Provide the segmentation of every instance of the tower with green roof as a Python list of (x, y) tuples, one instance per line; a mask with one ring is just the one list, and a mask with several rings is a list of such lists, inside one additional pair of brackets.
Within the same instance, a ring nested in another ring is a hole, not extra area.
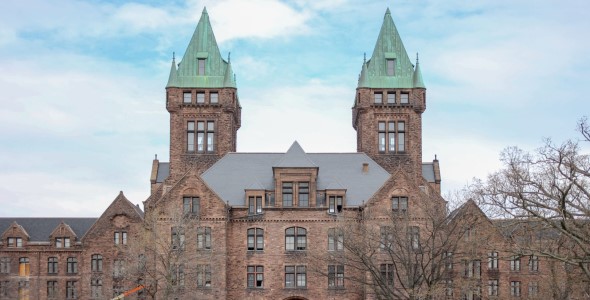
[(168, 82), (166, 86), (166, 107), (170, 115), (170, 172), (172, 176), (183, 173), (187, 166), (196, 166), (205, 169), (228, 152), (236, 152), (237, 131), (241, 124), (241, 109), (238, 98), (235, 77), (231, 65), (229, 53), (226, 61), (222, 56), (216, 41), (206, 8), (204, 9), (193, 35), (180, 62), (173, 57)]
[(415, 66), (410, 60), (388, 8), (370, 60), (364, 59), (359, 77), (353, 109), (353, 126), (357, 133), (357, 151), (366, 153), (390, 172), (397, 168), (401, 168), (410, 173), (414, 173), (418, 179), (421, 175), (422, 145), (421, 115), (425, 110), (425, 89), (417, 56)]

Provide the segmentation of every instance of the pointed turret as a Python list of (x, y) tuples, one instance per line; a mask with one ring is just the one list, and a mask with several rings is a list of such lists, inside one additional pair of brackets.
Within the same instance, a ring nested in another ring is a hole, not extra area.
[(413, 82), (414, 88), (426, 88), (423, 81), (420, 68), (419, 61), (418, 52), (416, 55), (416, 65), (413, 76)]
[(170, 71), (168, 82), (166, 86), (167, 87), (177, 87), (177, 72), (175, 59), (175, 55), (173, 53), (173, 58)]
[(367, 69), (366, 54), (365, 54), (363, 62), (363, 64), (360, 76), (359, 77), (358, 87), (367, 87)]
[(177, 75), (175, 87), (190, 88), (224, 88), (225, 76), (228, 71), (229, 64), (222, 58), (214, 35), (206, 8), (204, 8), (200, 19), (177, 70)]
[(224, 87), (231, 87), (236, 88), (235, 78), (231, 65), (230, 54), (228, 54), (227, 68), (226, 69), (224, 77)]
[(371, 58), (367, 63), (367, 71), (366, 80), (358, 87), (381, 88), (413, 88), (413, 76), (414, 70), (399, 34), (391, 16), (389, 9), (387, 9), (375, 47)]

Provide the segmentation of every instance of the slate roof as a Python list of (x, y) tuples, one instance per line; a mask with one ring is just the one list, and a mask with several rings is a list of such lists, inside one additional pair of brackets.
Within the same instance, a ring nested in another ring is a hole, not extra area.
[(71, 227), (71, 228), (80, 240), (98, 218), (0, 218), (0, 233), (6, 231), (11, 225), (15, 221), (24, 228), (30, 237), (30, 241), (49, 241), (49, 237), (52, 232), (62, 221)]
[(433, 163), (423, 163), (422, 166), (422, 172), (424, 179), (431, 183), (435, 182), (435, 178), (434, 165)]
[(158, 165), (157, 175), (156, 178), (156, 182), (159, 183), (163, 182), (169, 175), (169, 163), (167, 162), (160, 162)]

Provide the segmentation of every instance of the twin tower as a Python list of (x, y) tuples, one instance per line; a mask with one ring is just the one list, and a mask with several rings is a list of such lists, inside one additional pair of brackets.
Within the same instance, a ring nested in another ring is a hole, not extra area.
[[(236, 152), (237, 132), (241, 125), (241, 107), (238, 96), (236, 83), (230, 59), (222, 59), (219, 49), (205, 8), (182, 59), (178, 64), (173, 57), (168, 83), (166, 87), (166, 107), (170, 114), (170, 177), (182, 176), (188, 167), (195, 167), (203, 171), (229, 152)], [(407, 173), (422, 177), (422, 144), (421, 115), (426, 107), (426, 94), (418, 60), (413, 64), (408, 56), (388, 8), (376, 43), (370, 59), (363, 61), (352, 109), (352, 124), (357, 133), (357, 151), (365, 153), (391, 173), (400, 168)]]

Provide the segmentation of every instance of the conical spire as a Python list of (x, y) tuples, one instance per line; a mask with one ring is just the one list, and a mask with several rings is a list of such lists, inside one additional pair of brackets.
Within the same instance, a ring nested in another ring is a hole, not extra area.
[(367, 85), (367, 68), (366, 55), (365, 53), (364, 58), (361, 73), (359, 78), (358, 87), (366, 87)]
[(227, 65), (224, 77), (224, 87), (231, 87), (236, 88), (233, 71), (231, 66), (230, 53), (228, 53), (228, 56)]
[(423, 81), (420, 68), (419, 61), (418, 52), (416, 55), (416, 65), (413, 76), (413, 84), (415, 88), (426, 88)]
[(176, 67), (175, 56), (173, 52), (173, 57), (170, 72), (168, 82), (166, 86), (167, 87), (176, 87), (177, 85), (177, 71)]
[(196, 88), (219, 88), (224, 87), (224, 81), (228, 66), (228, 63), (222, 59), (212, 28), (206, 8), (204, 8), (202, 14), (177, 70), (177, 75), (175, 87)]
[(386, 11), (377, 41), (372, 55), (370, 59), (367, 63), (367, 77), (363, 87), (378, 88), (413, 88), (413, 77), (414, 70), (399, 34), (391, 16), (389, 8)]

